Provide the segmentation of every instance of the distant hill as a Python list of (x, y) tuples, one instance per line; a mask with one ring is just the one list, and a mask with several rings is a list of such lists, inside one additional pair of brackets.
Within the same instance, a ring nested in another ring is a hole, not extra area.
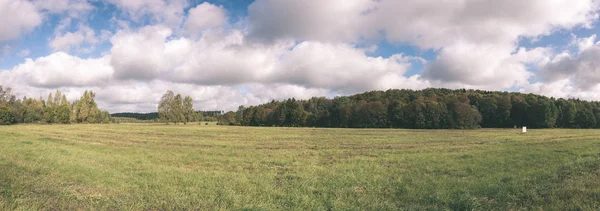
[(117, 113), (111, 114), (111, 117), (119, 117), (134, 118), (138, 120), (151, 120), (158, 119), (159, 117), (157, 112), (145, 113), (134, 113), (126, 112), (124, 113)]
[[(111, 114), (111, 117), (117, 117), (134, 118), (138, 120), (152, 120), (159, 119), (159, 116), (157, 112), (145, 113), (121, 112), (123, 113), (117, 113)], [(196, 113), (199, 113), (202, 118), (206, 121), (212, 121), (211, 117), (216, 118), (225, 113), (224, 111), (196, 111)]]

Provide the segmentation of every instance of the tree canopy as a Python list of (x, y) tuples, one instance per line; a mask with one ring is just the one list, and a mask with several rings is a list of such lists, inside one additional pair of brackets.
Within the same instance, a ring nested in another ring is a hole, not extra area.
[(31, 123), (65, 124), (74, 123), (111, 123), (110, 115), (107, 111), (103, 111), (98, 108), (94, 99), (96, 94), (91, 91), (85, 91), (82, 97), (77, 101), (70, 103), (64, 94), (57, 90), (54, 94), (50, 93), (45, 101), (41, 96), (39, 99), (23, 97), (23, 99), (17, 99), (10, 88), (3, 88), (0, 84), (0, 124)]
[(532, 94), (460, 89), (456, 90), (431, 88), (423, 90), (398, 90), (374, 91), (348, 96), (336, 97), (332, 99), (317, 97), (306, 100), (289, 99), (282, 101), (272, 101), (262, 105), (246, 107), (240, 106), (237, 111), (224, 114), (220, 118), (220, 124), (251, 126), (293, 126), (359, 128), (400, 128), (435, 129), (507, 128), (526, 126), (533, 128), (600, 128), (598, 121), (600, 117), (600, 102), (583, 101), (578, 99), (558, 99)]
[(199, 115), (195, 112), (193, 104), (193, 100), (189, 95), (184, 98), (179, 94), (175, 94), (173, 91), (169, 90), (162, 96), (158, 106), (158, 111), (159, 119), (163, 122), (167, 123), (171, 122), (176, 124), (181, 123), (193, 122), (200, 119)]

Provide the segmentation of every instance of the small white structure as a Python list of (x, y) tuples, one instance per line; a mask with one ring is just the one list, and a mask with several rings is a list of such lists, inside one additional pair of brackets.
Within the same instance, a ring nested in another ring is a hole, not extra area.
[(526, 133), (527, 132), (527, 128), (528, 127), (524, 126), (522, 128), (522, 133)]

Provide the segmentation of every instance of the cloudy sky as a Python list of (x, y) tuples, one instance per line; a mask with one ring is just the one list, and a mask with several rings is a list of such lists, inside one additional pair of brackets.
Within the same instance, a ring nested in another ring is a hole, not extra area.
[(39, 97), (59, 89), (72, 101), (86, 90), (95, 90), (99, 106), (112, 112), (153, 112), (160, 97), (168, 89), (194, 98), (196, 110), (229, 110), (241, 105), (253, 105), (276, 99), (347, 95), (365, 91), (395, 88), (421, 89), (429, 87), (464, 88), (515, 91), (558, 97), (600, 100), (600, 38), (595, 37), (600, 33), (599, 18), (600, 0), (292, 0), (10, 0), (0, 0), (0, 84), (12, 87), (18, 96)]

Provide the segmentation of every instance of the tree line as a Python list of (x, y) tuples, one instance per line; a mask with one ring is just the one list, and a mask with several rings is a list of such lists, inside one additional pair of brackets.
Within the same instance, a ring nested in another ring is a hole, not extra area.
[(456, 129), (491, 128), (506, 128), (526, 126), (533, 128), (600, 128), (600, 102), (583, 101), (578, 99), (562, 99), (549, 98), (541, 95), (493, 91), (471, 90), (460, 89), (456, 90), (431, 88), (423, 90), (398, 90), (374, 91), (348, 96), (336, 97), (332, 99), (321, 97), (315, 97), (308, 100), (297, 100), (293, 98), (282, 101), (272, 101), (262, 105), (246, 107), (240, 106), (237, 111), (227, 112), (219, 118), (219, 124), (250, 126), (327, 127), (346, 128), (402, 128), (425, 129)]
[[(112, 119), (113, 118), (128, 118), (134, 119), (140, 121), (133, 121), (129, 120), (126, 122), (144, 122), (159, 121), (159, 113), (157, 112), (143, 113), (125, 112), (123, 113), (115, 113), (111, 114)], [(195, 111), (196, 113), (196, 121), (218, 121), (218, 119), (221, 115), (225, 113), (224, 111)], [(124, 120), (126, 119), (121, 119)], [(121, 121), (124, 122), (126, 121)]]
[(97, 105), (94, 99), (96, 94), (91, 91), (85, 91), (78, 101), (69, 102), (64, 94), (57, 90), (54, 94), (50, 93), (45, 101), (41, 96), (39, 99), (23, 97), (22, 99), (18, 99), (12, 92), (12, 88), (3, 88), (0, 84), (0, 124), (4, 125), (20, 123), (43, 123), (58, 124), (81, 123), (111, 123), (111, 118), (109, 112), (100, 110)]
[(158, 112), (142, 113), (135, 113), (129, 112), (126, 112), (122, 113), (117, 113), (111, 114), (111, 117), (115, 118), (118, 117), (129, 118), (133, 118), (139, 120), (157, 120), (159, 119), (159, 115)]

